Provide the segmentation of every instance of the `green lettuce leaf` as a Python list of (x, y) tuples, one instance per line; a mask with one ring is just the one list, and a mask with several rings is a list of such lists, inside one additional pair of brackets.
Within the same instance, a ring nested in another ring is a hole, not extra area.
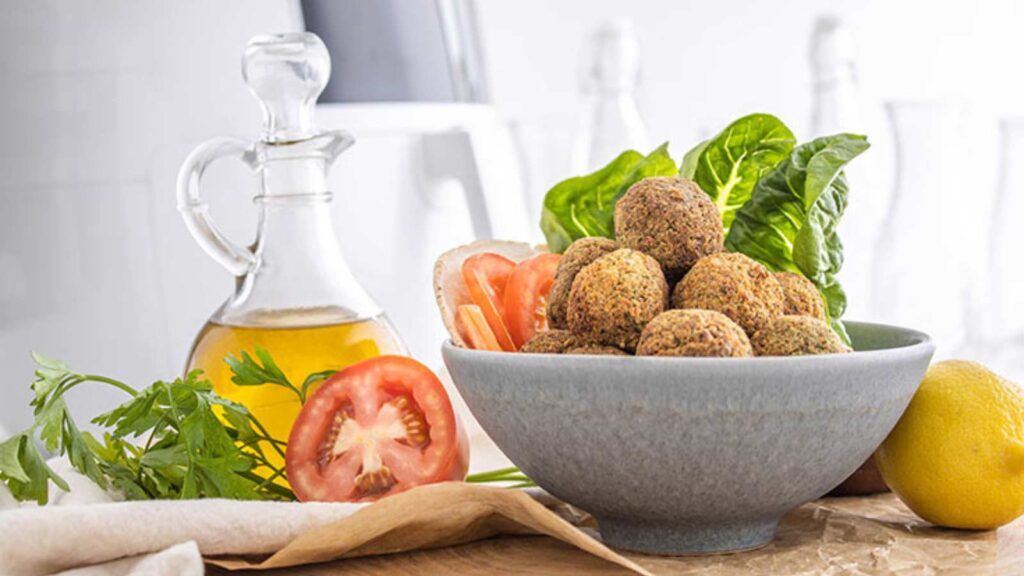
[(706, 140), (697, 145), (685, 154), (680, 164), (679, 175), (684, 178), (693, 179), (698, 165), (705, 150), (712, 141)]
[(843, 264), (843, 247), (836, 230), (847, 204), (848, 186), (842, 170), (851, 160), (870, 147), (864, 135), (840, 134), (819, 138), (794, 149), (788, 158), (758, 181), (748, 202), (739, 209), (725, 243), (729, 250), (743, 253), (776, 271), (786, 270), (802, 274), (814, 283), (823, 297), (831, 325), (844, 340), (849, 341), (840, 319), (846, 309), (846, 297), (836, 277)]
[(592, 236), (614, 237), (613, 211), (616, 201), (635, 183), (645, 178), (655, 176), (675, 176), (678, 172), (675, 162), (667, 152), (667, 142), (646, 156), (632, 150), (623, 153), (605, 167), (591, 174), (567, 179), (554, 186), (545, 196), (541, 222), (541, 228), (546, 238), (549, 250), (555, 253), (562, 253), (576, 239)]
[(725, 232), (729, 231), (737, 210), (748, 201), (757, 182), (769, 171), (785, 160), (795, 145), (795, 137), (782, 121), (772, 115), (756, 113), (741, 118), (733, 122), (716, 136), (698, 145), (685, 155), (679, 173), (684, 177), (694, 180), (713, 200), (721, 213)]

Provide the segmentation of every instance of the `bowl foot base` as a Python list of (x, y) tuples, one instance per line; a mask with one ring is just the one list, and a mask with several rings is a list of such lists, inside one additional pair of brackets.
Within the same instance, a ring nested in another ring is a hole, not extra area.
[(598, 517), (598, 525), (604, 543), (612, 547), (637, 552), (662, 555), (689, 555), (739, 552), (759, 548), (767, 544), (773, 539), (778, 523), (776, 519), (764, 521), (738, 521), (725, 523), (689, 522), (668, 522), (641, 520), (628, 520)]

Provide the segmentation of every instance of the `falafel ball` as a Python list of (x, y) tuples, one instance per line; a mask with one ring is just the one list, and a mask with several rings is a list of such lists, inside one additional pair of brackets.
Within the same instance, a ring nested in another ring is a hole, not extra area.
[(539, 332), (531, 339), (522, 346), (519, 351), (525, 353), (539, 353), (560, 354), (565, 352), (567, 348), (575, 345), (575, 339), (569, 331), (558, 329), (550, 329)]
[(690, 309), (684, 310), (665, 311), (647, 324), (642, 333), (637, 349), (637, 355), (656, 356), (746, 357), (754, 355), (751, 344), (745, 332), (738, 325), (723, 314), (715, 311)]
[(547, 315), (548, 323), (551, 328), (567, 328), (567, 312), (569, 295), (574, 278), (581, 269), (601, 256), (617, 250), (620, 246), (613, 240), (602, 237), (588, 237), (579, 239), (572, 243), (559, 260), (552, 286), (548, 296), (547, 305)]
[(578, 346), (566, 349), (565, 354), (590, 355), (623, 356), (629, 356), (628, 353), (618, 348), (611, 346), (592, 344), (585, 344), (587, 345)]
[(672, 303), (674, 308), (714, 310), (723, 313), (740, 326), (750, 337), (774, 319), (783, 315), (785, 297), (781, 284), (764, 266), (741, 253), (719, 253), (707, 256), (698, 261), (674, 289)]
[(635, 349), (643, 327), (667, 307), (669, 290), (660, 266), (655, 259), (639, 251), (628, 249), (620, 249), (596, 259), (577, 274), (570, 291), (567, 316), (569, 329), (581, 342), (613, 346), (631, 352)]
[(812, 317), (788, 315), (774, 319), (750, 339), (756, 356), (784, 356), (844, 353), (852, 351), (831, 328), (826, 322)]
[(783, 289), (784, 297), (784, 314), (808, 316), (823, 320), (827, 318), (821, 296), (813, 283), (803, 275), (786, 271), (773, 273)]
[(649, 254), (661, 264), (667, 277), (671, 279), (681, 278), (701, 257), (723, 251), (723, 227), (719, 211), (708, 195), (693, 181), (677, 177), (648, 177), (634, 184), (616, 204), (614, 210), (614, 226), (617, 239), (622, 246)]

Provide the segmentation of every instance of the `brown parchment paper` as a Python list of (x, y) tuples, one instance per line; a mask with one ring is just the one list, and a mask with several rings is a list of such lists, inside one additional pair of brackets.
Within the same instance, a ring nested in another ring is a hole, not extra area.
[(650, 572), (587, 535), (523, 491), (458, 483), (445, 483), (420, 487), (382, 500), (338, 522), (305, 533), (265, 560), (221, 558), (207, 559), (208, 564), (232, 570), (281, 568), (341, 559), (451, 546), (498, 536), (538, 534), (554, 537), (593, 555), (638, 573), (653, 576)]
[(783, 519), (776, 537), (768, 546), (754, 552), (719, 556), (679, 558), (670, 560), (646, 559), (639, 563), (658, 574), (689, 575), (790, 574), (795, 575), (828, 574), (883, 575), (993, 574), (997, 553), (997, 532), (967, 532), (934, 527), (917, 518), (892, 494), (871, 497), (830, 498), (810, 503), (789, 514)]
[[(268, 558), (210, 558), (209, 564), (229, 570), (281, 568), (344, 559), (447, 547), (504, 536), (547, 535), (607, 562), (610, 572), (665, 575), (854, 574), (860, 575), (995, 574), (998, 545), (996, 532), (970, 532), (936, 528), (915, 517), (893, 494), (862, 498), (831, 498), (810, 503), (784, 517), (774, 542), (759, 550), (735, 554), (683, 557), (661, 557), (615, 552), (600, 543), (592, 517), (546, 495), (535, 498), (522, 491), (453, 483), (418, 488), (380, 501), (339, 522), (307, 532)], [(566, 554), (557, 548), (540, 546), (531, 558), (532, 565), (543, 565), (545, 553), (564, 564)], [(1000, 567), (1024, 569), (1024, 549), (1000, 560)], [(526, 546), (537, 539), (508, 538), (509, 547)], [(1020, 536), (1007, 538), (1020, 544)], [(1000, 569), (1000, 573), (1019, 573)]]

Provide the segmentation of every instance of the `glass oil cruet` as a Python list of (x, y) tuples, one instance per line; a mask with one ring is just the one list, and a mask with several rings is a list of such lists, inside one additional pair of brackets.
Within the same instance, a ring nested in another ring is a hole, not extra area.
[[(190, 232), (208, 254), (238, 278), (235, 291), (213, 315), (197, 336), (188, 360), (188, 370), (202, 369), (220, 395), (246, 405), (276, 439), (286, 440), (301, 405), (294, 392), (279, 386), (237, 386), (223, 358), (247, 352), (252, 355), (256, 345), (268, 351), (291, 382), (298, 387), (312, 373), (346, 366), (382, 354), (404, 354), (406, 348), (383, 313), (351, 274), (337, 242), (329, 208), (332, 195), (326, 186), (326, 173), (338, 155), (353, 143), (352, 136), (340, 131), (317, 132), (313, 124), (313, 108), (330, 75), (330, 60), (325, 46), (317, 36), (308, 32), (255, 37), (248, 43), (243, 60), (243, 76), (250, 90), (260, 102), (264, 121), (262, 139), (251, 143), (232, 138), (218, 138), (203, 143), (188, 156), (178, 176), (178, 205)], [(256, 240), (251, 248), (238, 245), (224, 236), (211, 219), (199, 188), (204, 169), (213, 161), (226, 157), (238, 158), (257, 173), (261, 185), (254, 200), (260, 213)], [(266, 450), (274, 465), (282, 464), (273, 451)]]

